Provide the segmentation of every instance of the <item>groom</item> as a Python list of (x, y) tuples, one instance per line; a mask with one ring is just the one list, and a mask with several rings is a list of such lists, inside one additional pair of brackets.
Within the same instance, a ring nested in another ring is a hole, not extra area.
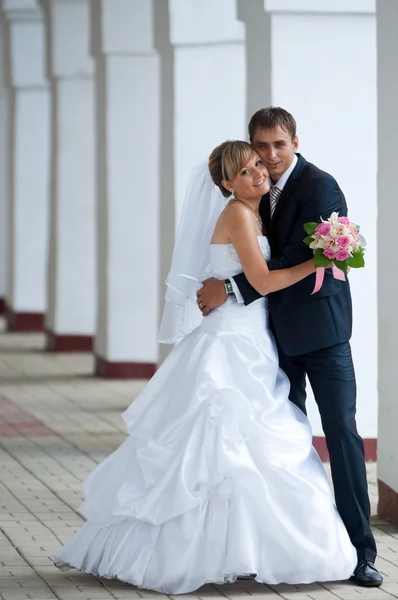
[[(315, 281), (315, 274), (291, 287), (271, 294), (268, 298), (271, 327), (278, 346), (280, 365), (291, 382), (290, 400), (305, 413), (306, 392), (305, 383), (307, 375), (311, 384), (320, 413), (329, 453), (337, 507), (358, 555), (358, 564), (353, 577), (358, 584), (364, 586), (381, 586), (383, 579), (375, 567), (376, 545), (370, 527), (370, 505), (368, 496), (363, 442), (356, 429), (356, 382), (349, 341), (352, 330), (352, 308), (349, 282), (335, 280), (330, 269), (325, 271), (325, 278), (321, 290), (311, 296)], [(292, 115), (282, 108), (270, 107), (256, 111), (249, 124), (249, 139), (270, 173), (271, 185), (270, 192), (261, 199), (260, 213), (271, 248), (272, 257), (268, 264), (270, 270), (286, 268), (308, 260), (314, 254), (302, 241), (306, 234), (302, 225), (307, 222), (318, 222), (336, 212), (341, 216), (347, 216), (347, 205), (343, 194), (333, 177), (307, 162), (297, 151), (296, 123)], [(260, 297), (241, 272), (230, 281), (207, 280), (198, 294), (198, 303), (204, 315), (224, 302), (228, 294), (235, 294), (237, 301), (247, 305)]]

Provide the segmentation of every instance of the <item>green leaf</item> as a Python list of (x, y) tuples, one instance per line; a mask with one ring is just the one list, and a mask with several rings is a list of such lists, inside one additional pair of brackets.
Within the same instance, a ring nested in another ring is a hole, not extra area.
[(303, 241), (305, 244), (310, 245), (314, 240), (312, 236), (313, 235), (310, 235), (306, 237)]
[(362, 248), (365, 248), (367, 244), (366, 240), (365, 239), (362, 235), (360, 235), (361, 245)]
[(361, 268), (365, 266), (365, 263), (363, 253), (359, 251), (357, 251), (347, 261), (349, 266), (353, 268)]
[(348, 266), (349, 266), (349, 260), (351, 259), (348, 259), (344, 261), (333, 261), (334, 265), (340, 270), (344, 272), (346, 271)]
[(325, 267), (329, 266), (330, 262), (331, 262), (329, 258), (326, 257), (323, 253), (322, 249), (318, 249), (315, 251), (314, 258), (314, 263), (316, 267)]
[(304, 224), (304, 229), (307, 234), (312, 235), (314, 232), (319, 223), (311, 222), (309, 222)]

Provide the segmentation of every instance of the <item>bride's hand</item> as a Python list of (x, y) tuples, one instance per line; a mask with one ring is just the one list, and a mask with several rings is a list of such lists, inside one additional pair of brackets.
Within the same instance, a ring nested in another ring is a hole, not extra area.
[(225, 290), (224, 281), (213, 278), (209, 278), (202, 282), (203, 286), (197, 293), (197, 301), (199, 308), (204, 316), (207, 316), (211, 310), (213, 310), (221, 305), (226, 301), (227, 297)]

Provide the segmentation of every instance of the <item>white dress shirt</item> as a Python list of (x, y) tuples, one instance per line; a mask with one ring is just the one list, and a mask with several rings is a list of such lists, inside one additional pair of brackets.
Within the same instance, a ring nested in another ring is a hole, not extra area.
[[(294, 155), (294, 158), (290, 166), (281, 176), (276, 184), (273, 183), (270, 177), (269, 179), (269, 186), (274, 185), (282, 192), (288, 180), (298, 161), (297, 155)], [(234, 279), (230, 278), (232, 286), (236, 299), (238, 303), (244, 303), (244, 300)]]

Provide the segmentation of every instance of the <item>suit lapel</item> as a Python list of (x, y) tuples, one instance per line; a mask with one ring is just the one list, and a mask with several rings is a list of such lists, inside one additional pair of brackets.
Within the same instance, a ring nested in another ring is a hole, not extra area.
[[(298, 157), (298, 161), (293, 171), (288, 179), (278, 200), (276, 207), (272, 216), (269, 222), (268, 230), (272, 230), (274, 228), (279, 216), (282, 212), (284, 207), (287, 203), (291, 195), (294, 190), (297, 183), (300, 178), (306, 163), (305, 159), (299, 154), (297, 154)], [(269, 193), (268, 196), (268, 212), (270, 211), (269, 206)]]

